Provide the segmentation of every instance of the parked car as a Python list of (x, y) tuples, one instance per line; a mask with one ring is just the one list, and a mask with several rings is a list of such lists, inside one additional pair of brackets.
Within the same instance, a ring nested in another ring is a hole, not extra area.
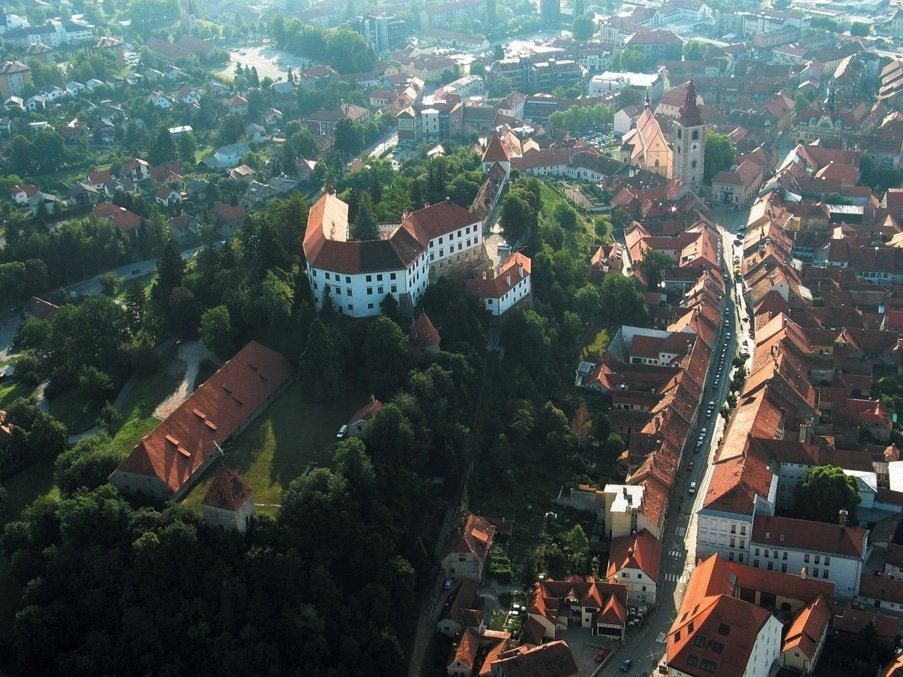
[(619, 668), (619, 672), (625, 673), (629, 672), (632, 665), (632, 659), (625, 659), (621, 664)]
[(443, 590), (451, 590), (454, 584), (454, 578), (446, 578), (442, 586)]
[(346, 434), (347, 434), (348, 428), (347, 424), (343, 425), (342, 425), (337, 433), (336, 437), (337, 439), (341, 439), (345, 438)]
[(697, 482), (693, 481), (690, 484), (689, 489), (689, 493), (690, 495), (694, 495), (696, 491), (696, 483)]

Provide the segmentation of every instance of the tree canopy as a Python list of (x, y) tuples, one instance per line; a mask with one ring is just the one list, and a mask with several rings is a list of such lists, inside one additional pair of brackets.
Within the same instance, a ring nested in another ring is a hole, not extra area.
[(813, 468), (805, 480), (796, 486), (796, 515), (803, 519), (832, 523), (838, 523), (840, 510), (847, 510), (849, 524), (855, 524), (860, 497), (855, 478), (845, 474), (841, 467), (826, 465)]

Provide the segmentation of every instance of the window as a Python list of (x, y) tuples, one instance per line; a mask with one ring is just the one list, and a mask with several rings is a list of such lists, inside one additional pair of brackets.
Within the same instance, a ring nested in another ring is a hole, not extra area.
[(678, 127), (677, 134), (677, 138), (680, 139), (682, 138), (682, 130), (679, 128)]
[(724, 652), (725, 646), (723, 643), (717, 641), (713, 641), (712, 646), (712, 650), (716, 653), (721, 654)]
[(770, 571), (774, 569), (774, 563), (770, 561), (768, 563), (767, 569)]
[(351, 288), (348, 288), (346, 291), (346, 295), (348, 296), (352, 296), (352, 292)]
[(704, 659), (700, 662), (700, 667), (705, 671), (714, 673), (716, 671), (717, 665), (715, 662)]
[(325, 274), (325, 279), (329, 280), (330, 278), (330, 274), (331, 273), (327, 272)]
[(820, 564), (821, 555), (815, 555), (814, 559), (814, 563), (816, 564)]
[(810, 555), (807, 553), (805, 554), (804, 555), (804, 561), (805, 563), (809, 563), (810, 559)]
[(699, 138), (699, 132), (698, 130), (694, 130), (692, 133), (692, 140), (698, 140)]
[(825, 566), (829, 566), (830, 564), (830, 556), (826, 556), (824, 562)]
[(736, 525), (732, 524), (730, 526), (730, 532), (731, 534), (735, 534), (736, 532)]
[(396, 280), (396, 273), (391, 273), (390, 276), (390, 280)]
[(700, 647), (705, 647), (707, 643), (706, 637), (700, 633), (694, 639), (694, 645)]
[(736, 539), (733, 537), (731, 537), (730, 540), (730, 548), (735, 548), (736, 546)]
[(760, 549), (757, 547), (756, 546), (754, 554), (757, 556), (761, 555), (760, 554)]
[(734, 561), (734, 554), (733, 552), (729, 552), (728, 557), (729, 561)]
[(829, 574), (829, 572), (827, 569), (823, 569), (822, 573), (822, 577), (823, 579), (827, 579)]
[(781, 566), (781, 571), (784, 573), (788, 572), (787, 571), (787, 564), (783, 564), (783, 562)]
[(443, 237), (440, 236), (438, 240), (439, 244), (442, 244), (443, 242)]
[(647, 590), (647, 586), (642, 586), (642, 592), (646, 592)]
[(813, 575), (815, 578), (819, 577), (819, 567), (818, 569), (817, 567), (813, 569)]
[(629, 578), (629, 573), (627, 572), (622, 572), (621, 576), (623, 577), (621, 578)]
[(351, 282), (351, 278), (350, 276), (346, 276), (345, 281), (348, 284), (352, 283)]
[(347, 308), (349, 311), (353, 311), (354, 307), (353, 304), (347, 304)]
[(788, 553), (785, 551), (783, 554), (782, 558), (783, 560), (787, 560), (788, 558)]
[(374, 310), (374, 304), (372, 303), (368, 303), (368, 309), (372, 310), (373, 308)]
[(764, 551), (764, 555), (767, 559), (770, 556), (769, 551), (769, 549), (765, 549)]
[(740, 534), (745, 536), (746, 534), (746, 527), (745, 525), (741, 525), (740, 528)]
[(738, 557), (738, 561), (741, 563), (745, 562), (744, 561), (744, 554), (742, 553), (740, 553)]
[(756, 568), (760, 567), (759, 566), (759, 560), (757, 559), (755, 559), (753, 565)]
[(393, 293), (397, 293), (397, 285), (392, 285), (391, 288), (391, 292)]
[(382, 296), (384, 295), (384, 287), (380, 286), (379, 286), (377, 290), (379, 295)]
[(696, 160), (692, 160), (691, 163), (691, 167), (695, 169), (697, 166), (697, 162)]
[(383, 280), (383, 276), (382, 274), (378, 274), (377, 276), (377, 280), (378, 282)]

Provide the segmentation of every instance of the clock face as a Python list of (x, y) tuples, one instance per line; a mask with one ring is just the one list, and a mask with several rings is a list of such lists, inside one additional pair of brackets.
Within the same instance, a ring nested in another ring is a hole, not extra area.
[(691, 151), (698, 151), (699, 147), (699, 143), (697, 142), (695, 142), (691, 144)]

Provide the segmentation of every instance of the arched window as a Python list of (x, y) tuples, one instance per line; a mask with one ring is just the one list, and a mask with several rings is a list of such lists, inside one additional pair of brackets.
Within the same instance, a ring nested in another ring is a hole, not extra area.
[(698, 130), (694, 130), (692, 133), (692, 140), (698, 140), (699, 138), (699, 132)]
[(691, 163), (691, 167), (695, 169), (697, 166), (697, 161), (695, 160), (694, 159)]
[(661, 165), (660, 164), (659, 160), (655, 160), (654, 166), (657, 168)]
[(682, 138), (682, 130), (679, 128), (678, 127), (677, 134), (677, 138), (680, 139)]

